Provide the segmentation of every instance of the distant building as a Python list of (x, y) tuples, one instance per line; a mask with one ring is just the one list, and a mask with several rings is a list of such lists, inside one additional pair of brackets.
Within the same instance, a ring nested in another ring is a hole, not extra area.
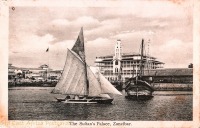
[(16, 71), (20, 70), (16, 67), (11, 65), (13, 64), (9, 63), (8, 66), (8, 79), (14, 79), (16, 76), (16, 74), (17, 76)]
[(44, 64), (39, 67), (40, 68), (46, 70), (48, 70), (49, 66), (46, 64)]
[(62, 72), (62, 70), (52, 70), (54, 71), (49, 71), (48, 73), (48, 77), (52, 80), (59, 80), (61, 76)]
[(10, 79), (14, 79), (19, 77), (18, 74), (20, 74), (22, 78), (28, 79), (32, 79), (38, 81), (43, 81), (48, 79), (52, 80), (50, 79), (56, 80), (60, 79), (62, 71), (60, 70), (53, 70), (48, 67), (49, 66), (45, 64), (40, 66), (41, 67), (35, 68), (21, 68), (13, 66), (11, 65), (13, 64), (8, 64), (8, 78)]
[[(141, 60), (141, 55), (138, 53), (123, 53), (122, 51), (121, 40), (117, 40), (115, 47), (115, 51), (114, 55), (110, 55), (97, 57), (95, 61), (96, 67), (98, 67), (100, 71), (110, 82), (117, 81), (121, 80), (124, 81), (134, 75), (135, 76), (140, 73), (139, 68)], [(144, 63), (143, 65), (144, 69), (154, 69), (163, 68), (164, 63), (160, 61), (158, 61), (155, 57), (144, 55), (142, 60)]]
[(40, 68), (22, 68), (23, 71), (25, 75), (25, 78), (32, 78), (36, 80), (44, 80), (48, 77), (47, 76), (46, 74), (47, 70), (39, 67)]

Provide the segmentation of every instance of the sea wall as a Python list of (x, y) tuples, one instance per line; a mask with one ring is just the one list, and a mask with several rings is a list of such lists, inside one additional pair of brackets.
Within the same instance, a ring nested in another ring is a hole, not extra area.
[(172, 91), (192, 91), (193, 89), (193, 84), (189, 83), (191, 84), (181, 83), (153, 83), (151, 84), (153, 88), (157, 91), (169, 91), (167, 90)]
[(54, 86), (58, 83), (54, 81), (37, 81), (35, 82), (8, 82), (8, 87), (56, 87)]

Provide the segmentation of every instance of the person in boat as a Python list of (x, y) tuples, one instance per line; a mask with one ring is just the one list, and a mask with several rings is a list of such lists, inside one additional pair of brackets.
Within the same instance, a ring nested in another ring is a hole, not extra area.
[(149, 77), (149, 82), (150, 84), (153, 83), (153, 78), (151, 77)]
[(138, 79), (139, 80), (143, 80), (142, 76), (138, 76), (137, 80)]
[(76, 99), (74, 100), (79, 100), (79, 96), (77, 95), (76, 94), (74, 98)]
[(65, 99), (66, 100), (71, 99), (71, 98), (68, 94)]

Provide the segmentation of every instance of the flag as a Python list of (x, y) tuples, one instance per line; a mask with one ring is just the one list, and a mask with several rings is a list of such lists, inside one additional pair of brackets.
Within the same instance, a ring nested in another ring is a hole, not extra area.
[(85, 61), (85, 57), (84, 44), (83, 27), (82, 29), (81, 27), (81, 30), (75, 43), (73, 47), (72, 46), (72, 51), (73, 51), (78, 54), (80, 58), (84, 61)]
[(49, 48), (47, 48), (46, 51), (47, 53), (49, 50)]

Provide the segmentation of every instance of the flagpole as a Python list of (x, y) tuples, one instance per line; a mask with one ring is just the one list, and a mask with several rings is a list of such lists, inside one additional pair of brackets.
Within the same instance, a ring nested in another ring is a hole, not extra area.
[(49, 45), (46, 51), (47, 53), (48, 51), (47, 55), (48, 53), (47, 57), (48, 56), (47, 58), (48, 60), (46, 72), (46, 81), (48, 81), (48, 76), (49, 64)]
[(47, 80), (48, 82), (48, 77), (49, 65), (49, 45), (48, 47), (48, 62), (47, 75)]

